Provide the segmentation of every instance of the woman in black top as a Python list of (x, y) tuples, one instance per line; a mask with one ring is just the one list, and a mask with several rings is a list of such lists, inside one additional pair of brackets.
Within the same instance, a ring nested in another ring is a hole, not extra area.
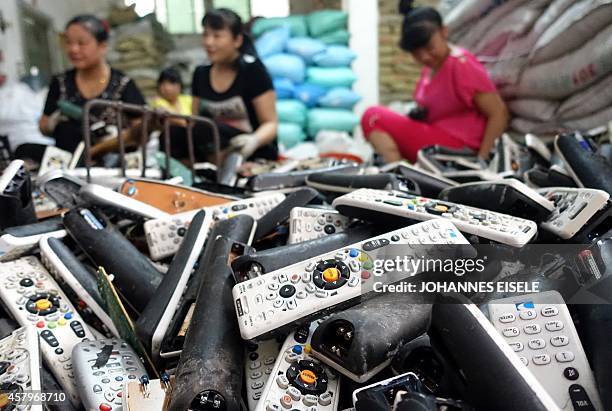
[[(112, 69), (105, 60), (108, 47), (107, 42), (109, 34), (107, 25), (95, 16), (89, 15), (79, 15), (70, 20), (66, 26), (64, 35), (66, 52), (74, 68), (54, 77), (51, 82), (44, 109), (44, 113), (39, 122), (41, 132), (56, 139), (56, 147), (73, 152), (82, 139), (82, 119), (69, 118), (60, 112), (58, 102), (63, 100), (82, 108), (88, 100), (95, 99), (115, 100), (138, 105), (146, 104), (145, 99), (133, 81), (118, 70)], [(116, 125), (117, 121), (115, 111), (109, 108), (92, 108), (90, 115), (90, 124), (102, 121), (108, 126)], [(91, 150), (94, 155), (114, 148), (115, 144), (107, 142), (95, 145)], [(122, 123), (129, 128), (136, 127), (140, 120), (131, 115)], [(123, 130), (126, 136), (128, 130)]]
[(211, 63), (207, 66), (200, 66), (195, 70), (192, 84), (193, 106), (193, 114), (202, 114), (211, 118), (218, 124), (224, 145), (229, 144), (231, 150), (237, 150), (246, 158), (262, 158), (276, 160), (278, 153), (276, 138), (278, 120), (275, 105), (276, 98), (271, 79), (264, 66), (257, 57), (252, 43), (247, 35), (243, 33), (243, 25), (239, 16), (233, 11), (221, 8), (208, 12), (204, 17), (202, 23), (204, 29), (203, 44)]

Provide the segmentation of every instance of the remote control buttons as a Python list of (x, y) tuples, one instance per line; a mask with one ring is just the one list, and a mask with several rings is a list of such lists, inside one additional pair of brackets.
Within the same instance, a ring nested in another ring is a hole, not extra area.
[(332, 260), (326, 260), (317, 265), (313, 274), (313, 281), (318, 288), (326, 290), (331, 290), (336, 289), (345, 284), (350, 277), (350, 272), (348, 266), (344, 263)]
[(563, 322), (558, 320), (554, 320), (556, 321), (550, 321), (545, 324), (545, 326), (547, 330), (552, 332), (562, 330), (564, 327)]
[(336, 228), (332, 225), (328, 225), (330, 224), (324, 226), (324, 232), (329, 235), (330, 234), (334, 234), (336, 232)]
[(34, 282), (29, 278), (24, 278), (26, 279), (22, 279), (19, 284), (23, 287), (30, 287), (34, 285)]
[(288, 284), (280, 288), (279, 295), (284, 298), (289, 298), (293, 296), (296, 292), (295, 286)]
[(323, 393), (327, 390), (328, 380), (327, 376), (321, 365), (309, 360), (301, 360), (296, 364), (292, 364), (286, 372), (286, 376), (290, 383), (298, 389), (304, 395), (310, 394), (319, 395)]
[(569, 338), (566, 336), (560, 335), (559, 335), (552, 337), (550, 340), (551, 345), (558, 347), (565, 346), (569, 344)]
[(569, 380), (577, 380), (579, 377), (579, 372), (573, 367), (566, 367), (563, 373), (566, 379), (567, 378)]
[(432, 202), (425, 204), (425, 209), (428, 213), (436, 215), (441, 215), (445, 213), (451, 213), (455, 211), (456, 207), (446, 204), (438, 202)]
[(574, 384), (569, 387), (569, 394), (575, 410), (596, 411), (585, 389), (580, 384)]
[(371, 240), (364, 243), (363, 243), (362, 247), (365, 252), (370, 251), (386, 246), (390, 244), (389, 240), (385, 238), (381, 238), (379, 239)]

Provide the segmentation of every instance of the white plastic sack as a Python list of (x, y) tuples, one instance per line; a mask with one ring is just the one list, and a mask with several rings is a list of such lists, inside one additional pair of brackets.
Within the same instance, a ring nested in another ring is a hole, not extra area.
[(519, 97), (534, 97), (552, 99), (560, 99), (565, 98), (576, 92), (586, 88), (608, 74), (612, 69), (612, 24), (577, 50), (559, 59), (525, 69), (518, 84), (514, 86), (508, 86), (504, 91), (506, 95), (513, 95)]
[[(495, 23), (477, 43), (473, 50), (473, 52), (479, 55), (492, 56), (498, 56), (505, 46), (512, 40), (520, 37), (527, 33), (537, 19), (542, 15), (544, 8), (548, 5), (550, 0), (530, 0), (528, 3), (520, 5), (517, 4), (515, 8), (505, 15)], [(515, 3), (506, 3), (506, 5), (500, 7), (484, 19), (491, 19), (498, 10), (502, 10), (506, 6), (514, 4)]]
[(557, 111), (557, 117), (562, 120), (581, 118), (602, 110), (606, 107), (612, 106), (612, 73), (605, 78), (581, 92), (575, 94), (570, 97), (561, 104)]
[(570, 129), (585, 131), (601, 126), (606, 126), (612, 119), (612, 105), (600, 111), (586, 117), (575, 120), (565, 121), (562, 123)]
[(535, 99), (518, 99), (507, 102), (507, 105), (512, 114), (528, 119), (531, 119), (539, 121), (549, 121), (554, 118), (556, 109), (559, 107), (559, 102), (555, 101)]
[(569, 52), (582, 48), (586, 42), (612, 22), (612, 0), (582, 0), (577, 2), (563, 13), (541, 36), (533, 49), (531, 57), (532, 64), (537, 64), (555, 59)]
[(321, 154), (330, 153), (344, 153), (358, 157), (365, 162), (370, 161), (373, 155), (374, 151), (371, 145), (363, 140), (360, 140), (350, 137), (347, 132), (325, 130), (317, 133), (315, 140), (318, 149)]
[(445, 21), (451, 33), (469, 23), (473, 20), (484, 16), (501, 4), (505, 3), (507, 0), (463, 0), (447, 14)]

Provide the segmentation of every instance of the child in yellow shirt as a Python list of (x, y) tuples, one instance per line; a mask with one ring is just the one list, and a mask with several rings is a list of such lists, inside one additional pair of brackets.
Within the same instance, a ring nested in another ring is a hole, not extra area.
[(182, 94), (183, 83), (179, 72), (173, 68), (167, 68), (162, 70), (157, 81), (157, 86), (158, 96), (155, 97), (152, 102), (152, 107), (163, 109), (176, 114), (187, 115), (191, 115), (192, 105), (192, 96), (188, 95)]

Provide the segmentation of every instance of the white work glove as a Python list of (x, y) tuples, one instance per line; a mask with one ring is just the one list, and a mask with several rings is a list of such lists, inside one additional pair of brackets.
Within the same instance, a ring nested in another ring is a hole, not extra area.
[(49, 134), (52, 134), (57, 126), (60, 122), (63, 122), (68, 120), (61, 112), (60, 110), (56, 110), (50, 115), (49, 116), (47, 122), (47, 128), (49, 132)]
[(233, 150), (239, 151), (243, 158), (246, 159), (252, 156), (255, 151), (259, 148), (259, 142), (257, 136), (254, 134), (241, 134), (236, 136), (230, 140), (230, 145)]

